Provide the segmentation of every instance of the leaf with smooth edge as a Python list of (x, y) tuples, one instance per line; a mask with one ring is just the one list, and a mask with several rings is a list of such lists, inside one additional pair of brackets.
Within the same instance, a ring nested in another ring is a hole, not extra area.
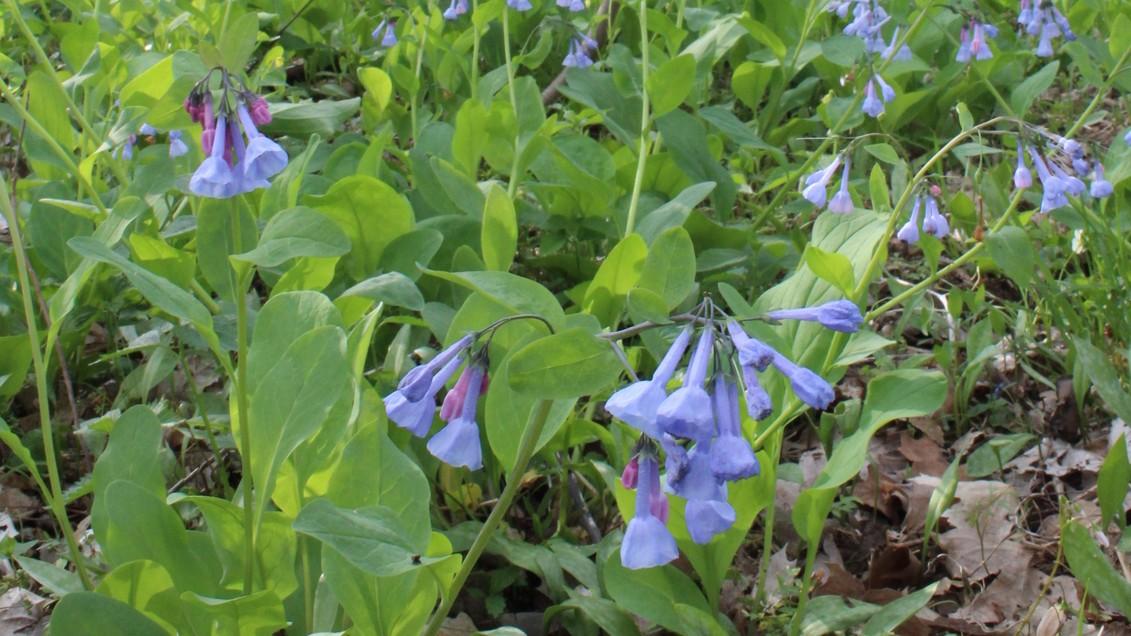
[(683, 226), (693, 209), (713, 192), (716, 186), (715, 182), (703, 182), (689, 186), (679, 193), (675, 198), (646, 214), (639, 223), (636, 230), (648, 243), (652, 244), (662, 232), (670, 228)]
[(147, 406), (130, 407), (114, 424), (106, 449), (96, 462), (92, 475), (94, 497), (91, 514), (92, 524), (96, 536), (101, 542), (109, 531), (106, 492), (111, 483), (122, 480), (130, 482), (156, 497), (165, 497), (165, 481), (162, 473), (160, 452), (164, 444), (161, 426), (157, 417)]
[(277, 105), (271, 108), (272, 118), (271, 123), (261, 127), (261, 131), (272, 136), (285, 135), (305, 138), (313, 134), (317, 134), (324, 138), (332, 138), (341, 130), (344, 123), (356, 115), (360, 107), (361, 97), (342, 100), (303, 101)]
[(275, 476), (280, 466), (301, 443), (320, 429), (343, 391), (348, 387), (351, 375), (345, 348), (346, 335), (340, 327), (327, 325), (315, 328), (290, 343), (274, 343), (285, 348), (283, 355), (261, 376), (249, 398), (248, 414), (251, 440), (251, 465), (255, 480), (255, 511), (257, 520), (262, 517), (274, 488)]
[(54, 595), (61, 597), (67, 594), (83, 590), (82, 582), (76, 573), (53, 564), (30, 557), (17, 555), (14, 558), (22, 570), (33, 578), (38, 583)]
[(304, 334), (318, 327), (329, 325), (342, 326), (342, 321), (338, 311), (324, 294), (307, 291), (298, 291), (273, 295), (263, 306), (256, 317), (253, 336), (248, 355), (248, 371), (249, 393), (254, 393), (257, 385), (283, 355), (288, 347)]
[[(211, 542), (224, 569), (223, 585), (229, 589), (236, 590), (242, 589), (247, 550), (245, 542), (243, 509), (231, 502), (217, 497), (189, 496), (180, 500), (196, 506), (202, 513)], [(258, 531), (256, 546), (257, 582), (284, 598), (299, 588), (295, 574), (296, 540), (290, 526), (291, 520), (284, 514), (277, 512), (269, 512), (264, 515), (263, 522)]]
[(125, 603), (167, 628), (174, 627), (169, 623), (182, 623), (185, 619), (177, 615), (182, 613), (184, 608), (176, 597), (178, 593), (173, 580), (166, 569), (156, 562), (149, 560), (139, 560), (126, 563), (113, 569), (100, 580), (95, 591), (100, 594)]
[(531, 313), (543, 317), (556, 327), (564, 321), (564, 312), (552, 293), (540, 284), (532, 280), (506, 272), (466, 271), (458, 272), (450, 272), (428, 269), (425, 273), (477, 292), (497, 303), (511, 313)]
[(1063, 549), (1069, 566), (1073, 574), (1085, 587), (1089, 594), (1116, 608), (1125, 616), (1131, 616), (1131, 585), (1122, 575), (1117, 572), (1093, 539), (1089, 530), (1078, 522), (1070, 521), (1062, 527)]
[(169, 632), (137, 610), (122, 602), (93, 592), (76, 592), (65, 596), (53, 610), (51, 620), (51, 633), (72, 636), (103, 636), (107, 634), (129, 634), (133, 636), (168, 636)]
[(1021, 228), (1014, 226), (1006, 226), (988, 236), (986, 240), (989, 253), (995, 264), (999, 267), (1022, 288), (1028, 286), (1036, 266), (1036, 254), (1027, 233)]
[(413, 541), (397, 514), (384, 506), (372, 506), (354, 509), (339, 508), (327, 499), (315, 499), (304, 507), (293, 524), (295, 531), (316, 538), (333, 549), (354, 566), (376, 576), (389, 576), (404, 573), (441, 559), (423, 556), (428, 542)]
[(1116, 441), (1111, 446), (1098, 474), (1097, 485), (1097, 492), (1102, 514), (1102, 524), (1104, 528), (1113, 519), (1119, 521), (1121, 527), (1125, 525), (1123, 504), (1131, 481), (1131, 465), (1128, 460), (1127, 445), (1124, 434), (1120, 434)]
[(1052, 61), (1016, 86), (1010, 96), (1010, 101), (1016, 116), (1023, 117), (1036, 98), (1049, 88), (1055, 80), (1059, 65), (1059, 61)]
[(269, 220), (260, 237), (258, 245), (252, 250), (231, 257), (265, 267), (275, 267), (297, 257), (325, 257), (340, 256), (350, 250), (350, 240), (340, 228), (326, 216), (305, 207), (295, 207), (278, 213)]
[(424, 306), (424, 298), (414, 282), (406, 276), (398, 272), (388, 272), (363, 281), (342, 292), (338, 300), (345, 298), (363, 298), (384, 303), (388, 305), (402, 307), (414, 311), (420, 311)]
[(933, 596), (939, 584), (937, 581), (916, 592), (912, 593), (886, 604), (874, 614), (862, 628), (861, 636), (881, 636), (894, 633), (897, 628), (913, 616), (928, 603)]
[(827, 252), (813, 245), (808, 245), (805, 249), (803, 256), (806, 263), (812, 272), (822, 279), (834, 285), (839, 290), (846, 294), (850, 293), (854, 285), (854, 278), (850, 261), (843, 255), (833, 252)]
[(651, 101), (654, 117), (658, 117), (678, 107), (690, 93), (696, 77), (696, 62), (693, 56), (685, 54), (670, 59), (662, 64), (649, 75), (647, 89)]
[(674, 633), (683, 633), (685, 626), (683, 618), (675, 607), (676, 603), (686, 604), (706, 612), (710, 612), (707, 602), (694, 582), (685, 574), (671, 565), (639, 570), (629, 570), (620, 565), (620, 550), (613, 550), (603, 565), (603, 574), (608, 594), (617, 605), (652, 622)]
[(640, 633), (631, 615), (619, 607), (616, 603), (604, 598), (578, 595), (546, 610), (544, 619), (546, 624), (550, 624), (553, 618), (557, 615), (571, 609), (579, 611), (592, 621), (606, 633), (627, 636), (636, 636)]
[(305, 196), (304, 202), (333, 220), (351, 241), (352, 248), (344, 260), (348, 272), (356, 281), (377, 272), (384, 249), (395, 238), (413, 229), (414, 216), (413, 211), (407, 199), (387, 184), (373, 177), (362, 175), (354, 175), (338, 181), (322, 196)]
[(608, 254), (588, 287), (582, 304), (583, 310), (597, 317), (603, 325), (610, 326), (615, 322), (623, 307), (624, 297), (636, 284), (640, 277), (649, 248), (641, 236), (635, 233), (627, 236), (618, 243)]
[(1073, 340), (1076, 351), (1084, 370), (1104, 402), (1122, 419), (1126, 422), (1131, 422), (1131, 396), (1122, 386), (1115, 368), (1107, 356), (1083, 337), (1077, 337)]
[(484, 262), (490, 270), (507, 271), (512, 263), (517, 244), (517, 221), (514, 207), (505, 190), (496, 184), (492, 184), (488, 191), (482, 215), (481, 250)]
[(637, 284), (640, 288), (647, 289), (660, 295), (670, 311), (680, 304), (695, 289), (695, 271), (696, 263), (694, 246), (687, 231), (681, 227), (673, 227), (661, 233), (651, 245), (644, 263), (642, 273)]
[[(482, 423), (485, 429), (488, 442), (494, 454), (507, 470), (512, 469), (517, 459), (522, 431), (533, 423), (541, 396), (517, 392), (509, 382), (509, 364), (505, 362), (499, 366), (491, 380), (483, 404), (483, 414)], [(554, 400), (539, 440), (535, 443), (535, 453), (549, 443), (572, 413), (576, 399)]]
[(513, 354), (508, 363), (510, 385), (515, 391), (546, 399), (572, 398), (597, 393), (609, 387), (621, 373), (621, 366), (611, 347), (610, 343), (583, 330), (575, 328), (536, 340)]

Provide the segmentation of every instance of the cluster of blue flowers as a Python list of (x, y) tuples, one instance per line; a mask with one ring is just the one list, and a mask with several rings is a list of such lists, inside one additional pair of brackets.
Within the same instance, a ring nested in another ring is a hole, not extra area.
[[(826, 409), (836, 397), (833, 387), (815, 372), (799, 365), (747, 333), (737, 321), (698, 318), (680, 331), (650, 379), (637, 381), (615, 392), (606, 402), (605, 409), (643, 434), (635, 454), (621, 478), (627, 488), (637, 488), (637, 506), (621, 547), (622, 565), (631, 569), (659, 566), (674, 560), (678, 554), (671, 534), (666, 526), (668, 506), (665, 491), (686, 499), (685, 516), (688, 533), (696, 543), (705, 544), (735, 524), (736, 512), (727, 499), (727, 483), (755, 476), (761, 471), (753, 449), (742, 433), (739, 394), (741, 384), (749, 417), (762, 420), (770, 415), (774, 407), (757, 374), (772, 367), (786, 378), (800, 400), (813, 408)], [(864, 321), (857, 305), (842, 299), (811, 308), (779, 310), (766, 314), (770, 320), (812, 320), (830, 329), (848, 333), (856, 332)], [(702, 325), (679, 388), (669, 393), (667, 388), (695, 335), (695, 323)], [(660, 487), (658, 448), (666, 453), (664, 487)]]
[(987, 60), (992, 58), (993, 54), (988, 44), (988, 39), (997, 38), (998, 30), (993, 24), (977, 22), (972, 19), (968, 26), (963, 26), (960, 36), (960, 45), (955, 58), (957, 62), (967, 63), (973, 60)]
[[(895, 28), (889, 41), (885, 41), (882, 34), (882, 27), (892, 18), (877, 0), (835, 0), (825, 7), (843, 19), (847, 19), (851, 9), (852, 20), (843, 30), (844, 34), (861, 38), (865, 44), (865, 52), (877, 54), (884, 59), (906, 60), (912, 58), (912, 52), (906, 44), (896, 48), (900, 28)], [(895, 99), (895, 92), (891, 85), (878, 74), (873, 72), (866, 82), (864, 87), (865, 95), (860, 107), (863, 113), (877, 119), (885, 110), (885, 105)]]
[[(133, 158), (134, 149), (139, 140), (139, 136), (148, 140), (152, 143), (160, 133), (157, 129), (147, 123), (143, 123), (140, 127), (137, 134), (131, 134), (120, 149), (120, 155), (122, 159), (129, 160)], [(184, 141), (181, 130), (172, 130), (167, 133), (168, 145), (168, 153), (170, 158), (176, 158), (188, 153), (189, 149)]]
[[(897, 238), (907, 243), (916, 244), (920, 239), (920, 231), (932, 235), (941, 240), (950, 232), (949, 224), (946, 218), (940, 211), (937, 199), (939, 192), (938, 187), (932, 187), (930, 191), (915, 197), (909, 220), (897, 231)], [(923, 215), (920, 225), (920, 215), (921, 209)]]
[(1062, 36), (1069, 41), (1076, 40), (1075, 36), (1066, 17), (1059, 11), (1051, 0), (1020, 0), (1020, 9), (1018, 17), (1018, 23), (1023, 30), (1030, 35), (1039, 37), (1038, 45), (1035, 50), (1035, 54), (1040, 57), (1050, 57), (1054, 55), (1052, 43), (1055, 38)]
[[(371, 33), (372, 39), (377, 42), (381, 48), (390, 48), (397, 44), (398, 40), (395, 32), (396, 22), (383, 19), (374, 29)], [(450, 7), (444, 14), (445, 19), (448, 17), (448, 11), (452, 10)], [(466, 1), (463, 4), (463, 11), (466, 11)]]
[[(1037, 129), (1038, 133), (1048, 141), (1044, 154), (1032, 145), (1023, 146), (1019, 140), (1017, 147), (1017, 161), (1013, 176), (1014, 186), (1019, 190), (1031, 187), (1033, 183), (1032, 175), (1026, 163), (1026, 154), (1031, 159), (1042, 187), (1041, 212), (1048, 212), (1069, 205), (1069, 196), (1080, 197), (1086, 192), (1095, 198), (1104, 198), (1112, 194), (1114, 186), (1104, 177), (1104, 168), (1099, 161), (1090, 162), (1086, 159), (1084, 147), (1074, 140)], [(1090, 187), (1080, 178), (1091, 175)]]
[(230, 74), (220, 67), (221, 85), (221, 95), (218, 107), (214, 107), (212, 91), (209, 86), (212, 71), (193, 88), (183, 105), (192, 119), (202, 125), (201, 146), (207, 156), (190, 178), (189, 188), (194, 195), (216, 198), (226, 198), (268, 186), (268, 179), (283, 170), (288, 162), (288, 155), (278, 144), (258, 131), (257, 127), (271, 122), (271, 115), (266, 100), (244, 88), (238, 89), (233, 86)]
[[(812, 173), (806, 177), (805, 184), (801, 194), (819, 209), (827, 207), (830, 212), (841, 214), (847, 214), (854, 211), (855, 206), (848, 188), (850, 173), (850, 159), (845, 155), (838, 154), (829, 165)], [(843, 160), (843, 166), (839, 188), (830, 201), (827, 194), (829, 186)]]
[(452, 21), (457, 19), (469, 11), (469, 6), (467, 0), (452, 0), (448, 8), (443, 13), (443, 17), (445, 20)]
[(598, 42), (583, 33), (571, 40), (568, 53), (563, 60), (562, 67), (571, 68), (586, 68), (590, 66), (594, 63), (593, 59), (588, 56), (592, 52), (596, 52), (598, 48)]
[(473, 333), (461, 338), (424, 364), (415, 367), (401, 379), (396, 390), (383, 399), (388, 419), (415, 436), (423, 438), (431, 431), (436, 407), (436, 398), (450, 379), (466, 360), (467, 364), (455, 385), (446, 393), (441, 405), (440, 419), (448, 423), (428, 441), (427, 447), (430, 453), (447, 464), (476, 470), (482, 467), (482, 451), (476, 418), (478, 398), (487, 390), (487, 368), (486, 347), (466, 356), (476, 339)]

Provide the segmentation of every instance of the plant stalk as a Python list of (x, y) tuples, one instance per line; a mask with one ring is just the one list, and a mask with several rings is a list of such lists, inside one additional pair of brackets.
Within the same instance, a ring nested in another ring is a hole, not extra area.
[(648, 36), (647, 5), (645, 0), (640, 0), (638, 11), (641, 45), (641, 82), (642, 86), (641, 97), (641, 125), (637, 164), (633, 184), (633, 188), (628, 209), (625, 230), (625, 236), (632, 234), (634, 230), (646, 167), (647, 160), (651, 125), (649, 96), (647, 87), (650, 67), (649, 56), (650, 45)]

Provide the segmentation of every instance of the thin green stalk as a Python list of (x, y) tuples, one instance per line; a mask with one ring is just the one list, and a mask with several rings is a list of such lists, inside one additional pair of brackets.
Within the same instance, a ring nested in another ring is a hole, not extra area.
[[(94, 130), (61, 81), (37, 38), (24, 19), (15, 0), (4, 0), (10, 11), (14, 20), (32, 51), (36, 60), (63, 96), (71, 115), (79, 125), (82, 134), (86, 142), (91, 144), (96, 148), (101, 144)], [(121, 184), (126, 182), (126, 174), (116, 160), (109, 157), (107, 163), (114, 175)], [(51, 16), (45, 15), (45, 20)]]
[[(788, 174), (786, 178), (782, 180), (782, 185), (787, 186), (795, 182), (813, 166), (823, 153), (836, 139), (836, 134), (859, 107), (865, 94), (861, 91), (855, 95), (853, 101), (830, 130), (831, 134), (822, 141), (803, 163), (800, 167)], [(787, 187), (782, 187), (755, 219), (750, 230), (755, 231), (764, 224), (771, 215), (777, 211), (782, 200), (791, 190)], [(893, 46), (896, 51), (910, 39), (922, 24), (927, 15), (927, 11), (933, 7), (933, 3), (920, 10), (919, 14)], [(881, 73), (891, 64), (891, 59), (886, 59), (875, 69), (877, 74)]]
[(423, 90), (422, 74), (423, 60), (428, 34), (427, 15), (421, 25), (421, 34), (416, 56), (415, 65), (416, 90), (415, 90), (410, 103), (410, 108), (412, 139), (414, 146), (418, 137), (418, 99)]
[(1107, 78), (1101, 86), (1097, 90), (1096, 94), (1088, 105), (1080, 115), (1070, 129), (1065, 133), (1065, 137), (1072, 137), (1085, 123), (1090, 115), (1107, 96), (1118, 74), (1122, 72), (1122, 68), (1131, 58), (1131, 47), (1128, 47), (1118, 60)]
[(650, 45), (648, 36), (647, 5), (645, 0), (640, 0), (638, 11), (641, 42), (641, 83), (642, 87), (641, 126), (637, 163), (626, 222), (625, 237), (633, 233), (637, 216), (648, 154), (649, 137), (651, 125), (650, 107), (648, 89), (648, 78), (650, 69), (649, 56)]
[(524, 431), (520, 441), (516, 462), (508, 477), (506, 485), (495, 506), (464, 558), (462, 565), (446, 594), (442, 594), (442, 600), (424, 631), (424, 636), (435, 636), (441, 627), (454, 602), (482, 553), (486, 548), (502, 520), (506, 515), (518, 493), (525, 472), (547, 421), (552, 404), (551, 400), (541, 400), (537, 406), (533, 421)]
[[(6, 181), (0, 178), (0, 205), (9, 227), (18, 273), (25, 319), (35, 375), (40, 425), (45, 461), (47, 465), (50, 493), (43, 493), (63, 534), (80, 580), (86, 589), (94, 589), (85, 567), (82, 554), (75, 537), (75, 533), (66, 512), (54, 442), (54, 436), (50, 416), (50, 404), (48, 392), (48, 372), (40, 342), (39, 333), (31, 292), (29, 264), (23, 242), (20, 220), (12, 204)], [(38, 483), (43, 486), (41, 478)]]
[(229, 22), (232, 5), (233, 4), (232, 0), (226, 0), (219, 35), (217, 38), (217, 42), (222, 41), (227, 29)]
[(473, 31), (473, 44), (470, 74), (471, 90), (471, 99), (476, 99), (478, 95), (479, 71), (479, 56), (481, 36), (479, 25), (475, 22), (475, 15), (478, 9), (478, 0), (472, 0), (472, 4), (471, 19)]
[[(237, 411), (240, 429), (240, 437), (244, 508), (244, 534), (246, 554), (243, 587), (244, 594), (250, 594), (254, 588), (254, 563), (256, 552), (255, 546), (256, 530), (255, 526), (254, 481), (251, 462), (251, 440), (247, 389), (248, 349), (248, 317), (246, 293), (250, 285), (250, 276), (236, 270), (235, 298), (237, 311), (237, 347), (238, 363), (235, 386), (237, 401)], [(242, 244), (239, 215), (234, 213), (231, 217), (233, 244), (237, 246)]]
[(4, 81), (0, 81), (0, 94), (17, 113), (31, 131), (35, 133), (54, 152), (73, 174), (78, 181), (81, 188), (87, 191), (92, 203), (104, 216), (110, 213), (103, 203), (93, 185), (86, 179), (73, 159), (72, 155), (61, 146), (55, 139), (24, 106)]
[(510, 8), (504, 5), (502, 12), (502, 22), (504, 53), (509, 97), (516, 122), (516, 135), (513, 159), (509, 177), (507, 192), (509, 199), (514, 200), (517, 191), (520, 156), (517, 132), (519, 113), (518, 101), (515, 86), (515, 73), (512, 58), (509, 29), (509, 18)]
[(801, 632), (802, 622), (805, 614), (812, 585), (812, 576), (818, 549), (817, 543), (808, 543), (806, 547), (806, 561), (801, 580), (801, 588), (798, 601), (798, 604), (790, 625), (790, 632), (792, 636), (798, 636)]

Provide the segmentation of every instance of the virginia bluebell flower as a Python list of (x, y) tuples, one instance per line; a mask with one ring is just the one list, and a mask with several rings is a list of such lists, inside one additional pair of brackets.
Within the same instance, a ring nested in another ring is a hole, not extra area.
[(796, 309), (784, 309), (767, 312), (767, 317), (776, 320), (788, 320), (788, 319), (819, 322), (825, 328), (846, 333), (856, 333), (863, 322), (863, 318), (856, 304), (844, 299), (827, 302), (820, 306)]
[(265, 180), (276, 174), (285, 168), (288, 162), (287, 152), (278, 144), (258, 131), (246, 107), (241, 103), (236, 109), (243, 129), (249, 140), (247, 148), (247, 152), (240, 165), (245, 176), (249, 179), (255, 181)]
[(913, 59), (913, 54), (909, 46), (905, 43), (896, 51), (894, 47), (899, 38), (900, 27), (896, 27), (887, 46), (881, 54), (882, 58), (886, 60), (901, 61), (905, 61)]
[(814, 408), (824, 410), (835, 399), (835, 393), (832, 386), (820, 376), (808, 369), (797, 365), (779, 353), (775, 353), (773, 364), (775, 368), (789, 379), (793, 391), (804, 403)]
[(436, 406), (435, 397), (463, 362), (459, 357), (452, 357), (432, 378), (429, 388), (420, 399), (413, 401), (408, 399), (402, 391), (397, 390), (383, 399), (388, 419), (418, 437), (424, 437), (430, 431)]
[(576, 38), (571, 40), (569, 47), (569, 52), (563, 60), (562, 65), (566, 68), (586, 68), (590, 66), (594, 63), (587, 53), (586, 46), (580, 39)]
[(158, 132), (156, 128), (151, 125), (147, 123), (143, 123), (140, 127), (138, 132), (142, 135), (149, 136), (155, 136)]
[(774, 350), (756, 338), (750, 337), (742, 327), (735, 320), (729, 320), (726, 325), (734, 348), (738, 353), (740, 365), (752, 367), (759, 371), (764, 371), (772, 362)]
[(567, 9), (572, 12), (579, 12), (585, 10), (585, 5), (584, 0), (556, 0), (557, 6)]
[(212, 142), (210, 147), (206, 147), (209, 155), (196, 170), (190, 179), (190, 191), (195, 195), (216, 198), (226, 198), (234, 195), (236, 179), (231, 168), (225, 159), (227, 122), (225, 116), (221, 115), (217, 120), (217, 128), (219, 132), (212, 135)]
[(137, 134), (130, 134), (121, 148), (120, 156), (123, 160), (131, 160), (133, 157), (134, 149), (137, 139)]
[(1044, 160), (1034, 148), (1027, 147), (1036, 169), (1043, 189), (1041, 212), (1048, 212), (1068, 205), (1067, 192), (1067, 184), (1057, 176), (1053, 175), (1048, 168)]
[(390, 48), (398, 43), (395, 31), (396, 22), (383, 19), (372, 32), (371, 36), (373, 40), (378, 42), (380, 47), (385, 48)]
[(1056, 7), (1053, 2), (1046, 0), (1020, 0), (1020, 11), (1018, 17), (1018, 22), (1030, 36), (1039, 36), (1039, 42), (1034, 54), (1040, 57), (1051, 57), (1054, 53), (1052, 42), (1055, 38), (1061, 36), (1070, 41), (1076, 38), (1067, 19)]
[(657, 458), (650, 452), (644, 450), (638, 458), (639, 466), (639, 476), (636, 488), (636, 500), (635, 513), (626, 530), (620, 549), (622, 566), (628, 569), (640, 569), (661, 566), (678, 558), (678, 549), (673, 537), (663, 521), (653, 514), (654, 501), (660, 497), (666, 498), (660, 489), (658, 464)]
[(717, 478), (728, 481), (743, 479), (759, 474), (760, 466), (751, 446), (742, 433), (738, 408), (738, 389), (734, 382), (725, 377), (721, 372), (716, 375), (713, 396), (718, 435), (712, 443), (709, 454), (712, 471)]
[(1131, 145), (1131, 130), (1130, 130), (1124, 135), (1123, 139), (1126, 144)]
[(855, 208), (848, 186), (850, 171), (850, 159), (846, 158), (844, 164), (839, 190), (829, 202), (828, 207), (829, 212), (840, 214), (845, 214), (852, 213)]
[[(876, 0), (858, 0), (853, 10), (853, 21), (842, 30), (845, 35), (856, 36), (864, 40), (866, 51), (870, 53), (882, 53), (886, 46), (881, 33), (882, 26), (891, 18)], [(840, 17), (846, 17), (846, 13)]]
[(233, 195), (251, 191), (257, 189), (270, 186), (265, 178), (258, 178), (253, 174), (249, 174), (246, 169), (249, 165), (247, 151), (239, 126), (234, 119), (228, 122), (227, 129), (228, 142), (232, 151), (228, 157), (228, 161), (235, 179), (232, 191)]
[(1049, 164), (1054, 174), (1065, 183), (1065, 189), (1068, 194), (1074, 196), (1082, 196), (1087, 190), (1085, 183), (1077, 177), (1068, 173), (1055, 162), (1050, 162)]
[(824, 208), (827, 200), (827, 189), (839, 166), (842, 159), (838, 154), (829, 165), (822, 169), (819, 169), (808, 175), (805, 181), (805, 186), (802, 191), (803, 197), (819, 208)]
[(960, 46), (956, 55), (956, 61), (967, 64), (971, 59), (980, 60), (992, 59), (993, 55), (988, 45), (987, 39), (996, 37), (998, 33), (997, 28), (991, 24), (979, 23), (971, 20), (970, 27), (963, 26), (960, 36)]
[[(895, 90), (877, 74), (872, 76), (866, 84), (865, 91), (865, 98), (861, 104), (861, 108), (864, 113), (874, 118), (879, 117), (885, 110), (885, 104), (895, 99)], [(877, 97), (877, 89), (881, 93)]]
[(704, 440), (699, 442), (687, 453), (686, 468), (674, 479), (672, 473), (668, 472), (668, 484), (673, 492), (687, 500), (685, 508), (685, 522), (692, 539), (699, 544), (706, 544), (716, 535), (727, 530), (734, 524), (736, 518), (735, 509), (728, 503), (725, 483), (713, 472), (711, 448), (712, 442)]
[(693, 331), (689, 328), (684, 328), (679, 334), (659, 364), (651, 380), (638, 381), (615, 392), (606, 402), (605, 407), (608, 412), (637, 429), (655, 439), (659, 439), (661, 433), (656, 424), (658, 409), (667, 396), (666, 388), (690, 342)]
[(466, 393), (461, 405), (460, 413), (427, 442), (427, 448), (432, 455), (452, 466), (461, 466), (476, 470), (482, 467), (482, 452), (476, 416), (478, 398), (486, 376), (486, 368), (472, 362), (463, 373), (468, 376)]
[(528, 0), (505, 0), (508, 7), (520, 12), (524, 12), (533, 8), (532, 3)]
[(452, 0), (449, 6), (442, 14), (445, 20), (453, 21), (468, 12), (469, 9), (467, 0)]
[(183, 133), (179, 130), (173, 130), (168, 133), (169, 155), (172, 158), (180, 157), (188, 153), (189, 149), (183, 139)]
[(1017, 164), (1013, 176), (1013, 182), (1016, 189), (1025, 189), (1032, 186), (1032, 174), (1026, 166), (1024, 155), (1020, 142), (1017, 143)]
[(656, 422), (658, 430), (674, 436), (699, 440), (709, 439), (714, 433), (714, 420), (712, 413), (710, 397), (703, 387), (707, 373), (714, 335), (713, 328), (709, 326), (702, 330), (698, 343), (687, 368), (682, 386), (664, 399), (657, 411)]
[(919, 215), (922, 197), (916, 197), (911, 212), (909, 220), (897, 231), (897, 238), (907, 243), (916, 244), (919, 240)]
[(622, 485), (627, 489), (636, 489), (639, 478), (639, 460), (637, 455), (633, 455), (622, 471), (621, 480)]
[(417, 401), (423, 398), (431, 386), (433, 376), (452, 359), (456, 357), (470, 346), (474, 340), (473, 334), (468, 334), (457, 340), (426, 363), (413, 368), (398, 382), (398, 389), (409, 401)]
[(936, 198), (930, 194), (925, 195), (924, 214), (922, 227), (924, 232), (932, 235), (941, 240), (949, 233), (949, 225), (945, 216), (940, 213)]
[(762, 386), (758, 378), (756, 370), (753, 366), (743, 365), (741, 369), (743, 377), (744, 393), (748, 413), (753, 420), (760, 420), (766, 418), (772, 413), (773, 409), (772, 399), (768, 393)]
[(1105, 198), (1113, 194), (1113, 185), (1105, 178), (1103, 165), (1097, 160), (1094, 165), (1094, 176), (1090, 186), (1090, 193), (1093, 198)]

